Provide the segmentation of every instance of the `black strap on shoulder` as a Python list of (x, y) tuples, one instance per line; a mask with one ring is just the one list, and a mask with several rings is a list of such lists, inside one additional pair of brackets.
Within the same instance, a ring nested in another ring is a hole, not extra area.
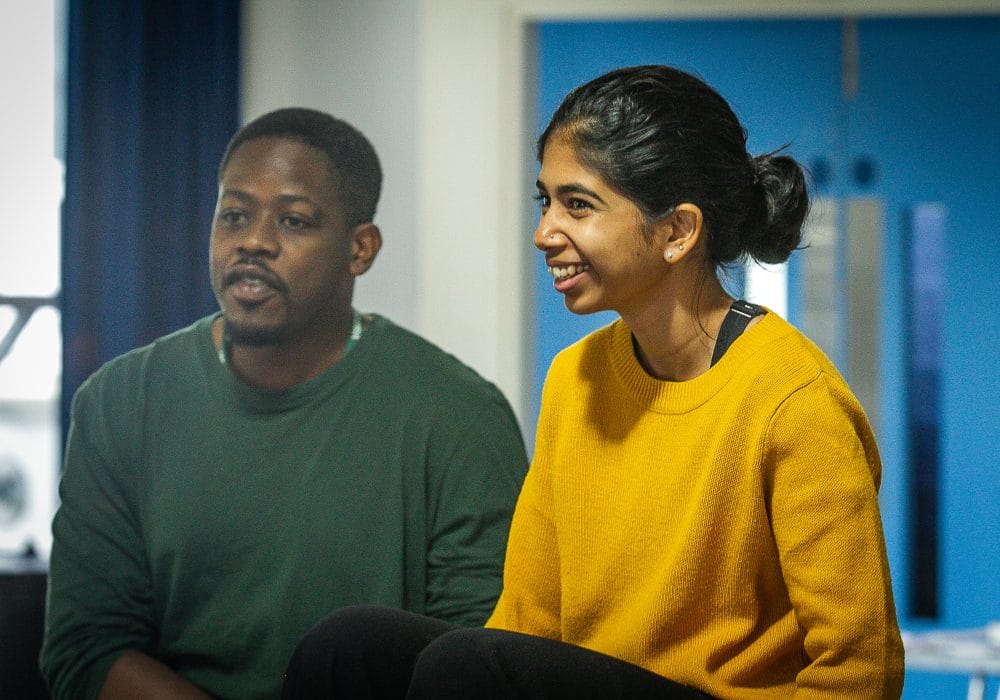
[(741, 300), (736, 300), (730, 308), (721, 326), (711, 361), (712, 367), (718, 362), (738, 336), (744, 331), (751, 319), (767, 313), (766, 309), (758, 305)]

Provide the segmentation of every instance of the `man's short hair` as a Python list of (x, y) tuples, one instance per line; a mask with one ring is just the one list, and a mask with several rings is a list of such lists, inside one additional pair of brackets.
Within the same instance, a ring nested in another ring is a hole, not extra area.
[(256, 138), (271, 137), (293, 139), (324, 152), (330, 161), (331, 174), (338, 189), (337, 198), (341, 206), (345, 225), (352, 227), (373, 221), (381, 189), (382, 171), (374, 148), (362, 133), (346, 122), (323, 112), (306, 108), (283, 108), (260, 116), (239, 129), (229, 141), (220, 163), (218, 175), (220, 181), (231, 156), (239, 146)]

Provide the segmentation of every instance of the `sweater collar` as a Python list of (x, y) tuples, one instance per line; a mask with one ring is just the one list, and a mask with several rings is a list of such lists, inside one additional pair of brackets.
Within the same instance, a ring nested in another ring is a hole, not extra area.
[(618, 379), (626, 391), (644, 408), (658, 413), (677, 414), (688, 412), (704, 404), (719, 392), (763, 347), (781, 333), (782, 321), (771, 310), (760, 321), (739, 336), (718, 363), (699, 376), (687, 381), (666, 381), (650, 376), (640, 364), (635, 354), (631, 332), (626, 324), (620, 318), (611, 325), (610, 354), (613, 368)]
[(243, 382), (225, 365), (220, 363), (211, 340), (211, 319), (206, 325), (204, 332), (205, 341), (201, 345), (212, 349), (209, 374), (214, 380), (221, 395), (235, 401), (247, 411), (260, 414), (279, 413), (294, 409), (330, 392), (335, 391), (356, 373), (361, 372), (370, 360), (370, 347), (378, 344), (385, 331), (386, 321), (382, 317), (372, 314), (367, 328), (357, 341), (354, 350), (320, 374), (296, 386), (274, 391), (258, 389)]

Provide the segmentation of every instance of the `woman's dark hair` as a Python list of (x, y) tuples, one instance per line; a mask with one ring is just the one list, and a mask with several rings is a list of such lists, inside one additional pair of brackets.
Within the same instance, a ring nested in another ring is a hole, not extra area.
[(337, 198), (343, 210), (344, 221), (347, 226), (352, 227), (373, 221), (380, 193), (382, 176), (379, 160), (373, 147), (363, 134), (346, 122), (323, 112), (305, 108), (284, 108), (263, 115), (245, 125), (230, 139), (220, 163), (218, 176), (221, 181), (224, 170), (236, 149), (247, 141), (267, 137), (294, 139), (323, 152), (328, 156), (332, 176), (338, 189)]
[(634, 202), (651, 222), (663, 219), (681, 202), (692, 202), (702, 210), (711, 262), (720, 265), (750, 257), (762, 263), (784, 262), (800, 244), (802, 223), (808, 210), (808, 196), (802, 168), (790, 157), (771, 153), (753, 158), (746, 151), (746, 132), (727, 102), (707, 84), (688, 73), (666, 66), (640, 66), (617, 69), (575, 88), (562, 102), (538, 141), (539, 161), (550, 138), (557, 135), (573, 146), (580, 161), (615, 189)]

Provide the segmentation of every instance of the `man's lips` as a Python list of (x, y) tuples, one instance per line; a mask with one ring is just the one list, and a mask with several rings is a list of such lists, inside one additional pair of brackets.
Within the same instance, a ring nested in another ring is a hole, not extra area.
[(283, 293), (287, 292), (287, 287), (279, 277), (267, 268), (258, 264), (243, 264), (234, 265), (223, 277), (223, 286), (227, 288), (234, 287), (238, 296), (242, 297), (248, 301), (261, 300), (269, 296), (274, 292)]

